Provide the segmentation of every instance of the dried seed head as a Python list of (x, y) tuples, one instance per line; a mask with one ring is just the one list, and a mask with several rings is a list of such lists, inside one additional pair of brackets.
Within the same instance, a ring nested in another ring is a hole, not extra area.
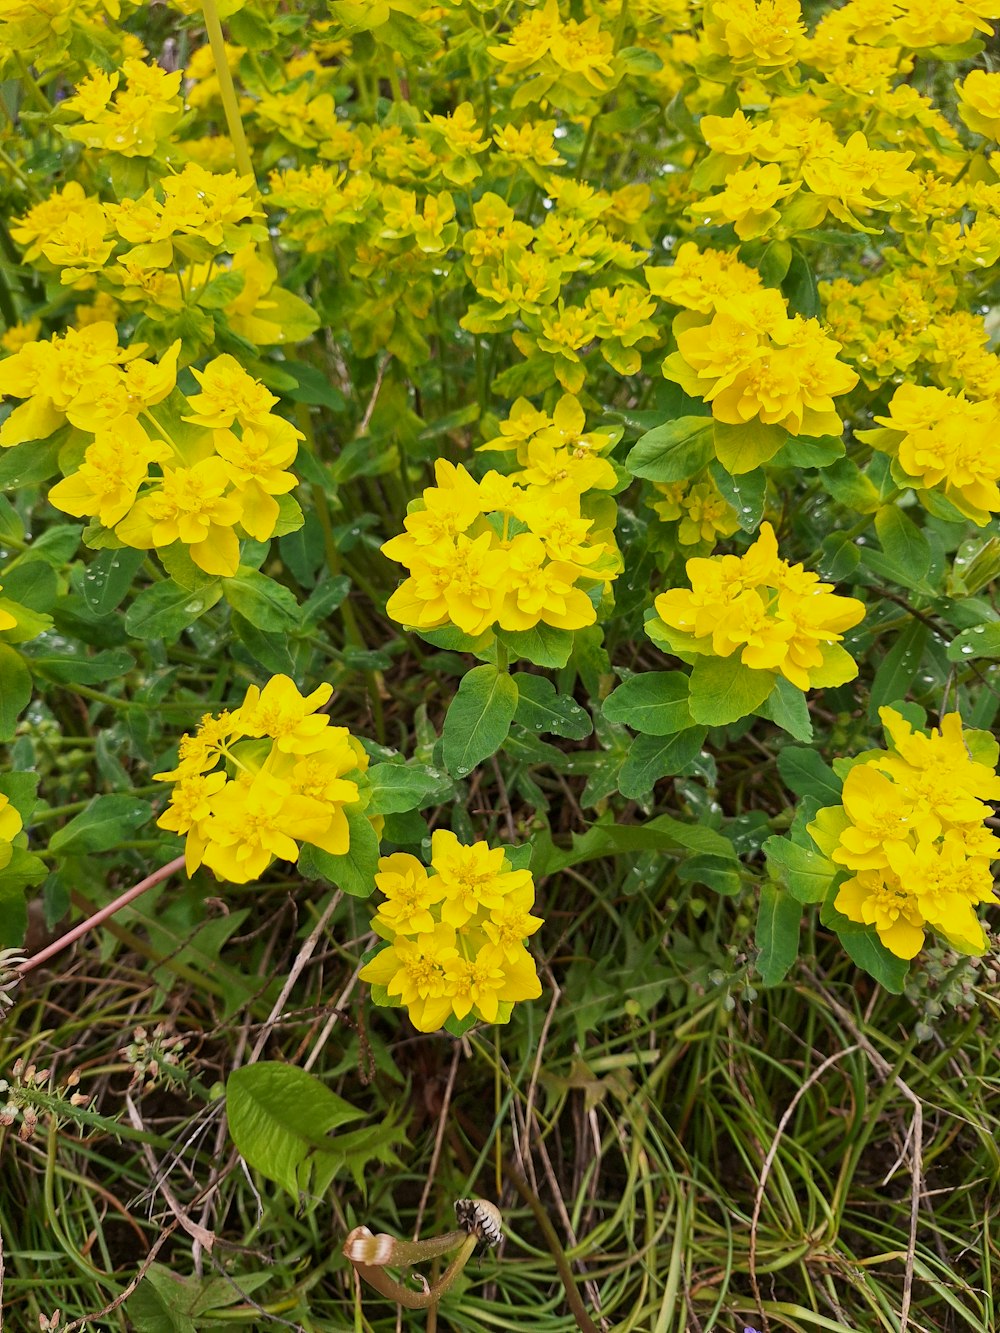
[(479, 1240), (492, 1247), (498, 1245), (503, 1236), (502, 1225), (502, 1215), (495, 1204), (482, 1198), (457, 1200), (455, 1204), (456, 1217), (460, 1226), (470, 1234), (475, 1234)]

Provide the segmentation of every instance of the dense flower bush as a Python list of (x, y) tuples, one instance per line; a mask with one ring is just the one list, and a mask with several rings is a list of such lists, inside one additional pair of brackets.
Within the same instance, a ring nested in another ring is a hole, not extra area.
[[(851, 0), (837, 8), (780, 0), (548, 0), (496, 8), (471, 0), (280, 8), (264, 0), (200, 6), (177, 0), (164, 29), (130, 5), (7, 6), (0, 15), (10, 114), (0, 137), (5, 212), (2, 318), (0, 721), (10, 760), (0, 780), (0, 944), (22, 943), (28, 890), (55, 924), (69, 912), (66, 877), (93, 861), (105, 883), (137, 874), (184, 842), (187, 873), (263, 890), (301, 878), (383, 900), (371, 923), (384, 945), (362, 965), (376, 1003), (403, 1005), (419, 1031), (509, 1021), (513, 1004), (541, 994), (533, 956), (554, 947), (539, 924), (567, 866), (641, 847), (651, 894), (678, 880), (759, 903), (756, 968), (767, 985), (793, 966), (804, 905), (876, 979), (898, 992), (930, 929), (961, 954), (989, 949), (996, 750), (984, 738), (997, 713), (998, 614), (987, 590), (1000, 567), (1000, 360), (994, 347), (1000, 232), (1000, 80), (985, 53), (1000, 7), (972, 1)], [(49, 757), (40, 728), (93, 743), (98, 762), (85, 774)], [(866, 751), (880, 715), (894, 748)]]

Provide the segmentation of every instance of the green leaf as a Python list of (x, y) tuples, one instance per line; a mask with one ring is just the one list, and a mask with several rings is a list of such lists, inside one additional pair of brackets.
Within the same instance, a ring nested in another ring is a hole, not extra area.
[(764, 987), (773, 986), (782, 980), (796, 960), (798, 953), (801, 912), (800, 904), (786, 891), (768, 881), (761, 885), (760, 905), (755, 940), (759, 953), (756, 965)]
[(714, 450), (719, 462), (726, 471), (734, 476), (750, 473), (775, 456), (788, 439), (788, 433), (783, 427), (776, 425), (767, 425), (755, 420), (741, 425), (731, 425), (720, 422), (714, 422)]
[(241, 566), (236, 575), (224, 581), (225, 597), (230, 606), (252, 624), (265, 632), (291, 632), (301, 625), (302, 613), (294, 595), (288, 588), (258, 571)]
[(931, 551), (926, 536), (898, 506), (893, 505), (881, 508), (875, 517), (875, 526), (883, 552), (893, 568), (896, 578), (904, 586), (913, 588), (922, 581), (929, 571), (931, 560)]
[(507, 737), (518, 704), (518, 688), (512, 677), (490, 663), (474, 668), (463, 677), (457, 693), (449, 706), (443, 729), (443, 758), (448, 771), (462, 778), (483, 760), (495, 754)]
[(788, 890), (799, 903), (806, 904), (825, 901), (830, 886), (839, 868), (817, 851), (797, 845), (787, 838), (770, 837), (762, 845), (772, 877)]
[(32, 678), (20, 654), (7, 644), (0, 643), (0, 742), (10, 741), (14, 736), (18, 718), (30, 701), (32, 692)]
[(4, 873), (0, 871), (0, 948), (20, 948), (26, 935), (28, 922), (27, 907), (23, 885), (15, 879), (10, 878)]
[(164, 581), (142, 590), (127, 611), (125, 619), (126, 631), (130, 636), (141, 639), (163, 639), (169, 642), (175, 641), (190, 625), (217, 603), (222, 595), (221, 581), (217, 581), (197, 591), (181, 587), (172, 582)]
[(101, 795), (93, 798), (87, 808), (51, 836), (49, 843), (49, 850), (76, 854), (111, 850), (151, 819), (152, 808), (149, 803), (128, 795)]
[(47, 441), (29, 441), (4, 450), (0, 458), (0, 490), (17, 490), (47, 480), (59, 472), (58, 456), (66, 437), (62, 432), (58, 432)]
[(443, 782), (449, 789), (452, 783), (443, 775), (421, 764), (402, 764), (383, 762), (369, 769), (367, 775), (370, 784), (371, 800), (365, 811), (369, 814), (402, 813), (423, 808), (434, 793), (440, 793)]
[(374, 890), (379, 854), (379, 838), (365, 813), (347, 808), (345, 814), (349, 825), (350, 841), (348, 852), (342, 855), (334, 855), (309, 844), (303, 845), (298, 862), (299, 871), (305, 879), (322, 878), (353, 897), (368, 898)]
[(661, 815), (642, 824), (619, 824), (606, 820), (592, 825), (585, 834), (573, 834), (569, 849), (558, 848), (544, 833), (533, 838), (532, 867), (536, 875), (547, 875), (584, 862), (605, 857), (644, 851), (676, 850), (683, 848), (695, 853), (735, 860), (733, 845), (725, 836), (702, 824), (687, 824), (668, 815)]
[(863, 933), (840, 933), (839, 937), (845, 950), (854, 962), (862, 968), (887, 990), (894, 994), (902, 994), (910, 965), (909, 961), (896, 957), (882, 944), (875, 931), (871, 930)]
[(976, 658), (1000, 658), (1000, 621), (992, 621), (982, 624), (973, 626), (959, 634), (948, 646), (946, 652), (948, 660), (955, 662), (970, 660)]
[(779, 752), (777, 762), (778, 770), (783, 780), (793, 793), (801, 797), (814, 797), (824, 806), (841, 804), (842, 784), (833, 771), (814, 750), (790, 746)]
[(618, 788), (622, 795), (630, 799), (642, 799), (651, 792), (656, 781), (664, 777), (680, 773), (700, 751), (706, 734), (706, 727), (695, 727), (669, 735), (640, 735), (633, 742), (619, 775)]
[(496, 635), (509, 649), (513, 660), (528, 660), (538, 667), (557, 669), (566, 665), (573, 650), (574, 636), (572, 631), (556, 628), (540, 622), (535, 627), (522, 631), (501, 631)]
[(552, 683), (546, 678), (519, 671), (512, 676), (519, 693), (514, 719), (530, 731), (550, 733), (569, 739), (583, 739), (591, 734), (593, 726), (590, 716), (572, 697), (557, 693)]
[(90, 611), (98, 618), (108, 615), (118, 607), (131, 589), (134, 577), (145, 558), (145, 552), (129, 548), (102, 550), (86, 567), (83, 575), (82, 588), (84, 599)]
[(686, 858), (678, 865), (677, 872), (678, 878), (681, 882), (702, 885), (725, 896), (734, 896), (741, 890), (742, 880), (738, 866), (730, 859), (707, 855), (695, 855)]
[(603, 716), (610, 722), (623, 723), (639, 733), (655, 736), (669, 735), (689, 727), (692, 720), (688, 704), (689, 678), (681, 672), (650, 672), (633, 676), (626, 680), (605, 699), (602, 706)]
[(657, 427), (640, 437), (625, 459), (625, 465), (634, 476), (661, 483), (687, 480), (702, 470), (713, 456), (713, 420), (709, 417), (681, 417)]
[(346, 410), (346, 400), (340, 390), (331, 383), (326, 373), (315, 367), (300, 362), (286, 361), (283, 366), (298, 381), (298, 387), (288, 392), (287, 396), (295, 402), (327, 407), (336, 412)]
[(878, 667), (872, 683), (869, 710), (869, 715), (872, 720), (878, 719), (878, 708), (895, 700), (904, 698), (921, 664), (929, 635), (928, 626), (914, 618), (898, 636), (895, 642)]
[(300, 1191), (309, 1191), (318, 1156), (337, 1151), (337, 1140), (329, 1137), (331, 1131), (362, 1117), (363, 1113), (327, 1088), (318, 1078), (289, 1063), (264, 1061), (232, 1071), (226, 1082), (226, 1114), (233, 1143), (248, 1165), (284, 1188), (298, 1203)]
[(750, 715), (758, 709), (774, 688), (775, 673), (753, 670), (740, 663), (737, 654), (725, 658), (704, 656), (698, 658), (692, 670), (690, 681), (690, 711), (693, 720), (710, 726), (725, 725)]
[(713, 461), (709, 470), (721, 495), (735, 509), (742, 531), (755, 532), (759, 525), (763, 515), (766, 491), (766, 474), (760, 468), (735, 478), (717, 461)]
[(758, 711), (760, 715), (766, 717), (799, 740), (807, 742), (812, 740), (813, 733), (812, 724), (804, 693), (781, 675), (777, 675), (775, 683), (775, 687)]
[(62, 683), (98, 684), (125, 676), (135, 665), (135, 659), (127, 650), (119, 648), (106, 649), (89, 656), (81, 645), (75, 653), (53, 651), (51, 643), (66, 645), (67, 641), (62, 635), (44, 635), (25, 647), (25, 655), (37, 672), (49, 679)]

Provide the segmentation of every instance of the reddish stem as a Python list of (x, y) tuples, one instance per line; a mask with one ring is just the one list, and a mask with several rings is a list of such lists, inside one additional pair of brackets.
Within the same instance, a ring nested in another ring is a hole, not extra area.
[(110, 903), (73, 928), (48, 946), (19, 965), (17, 970), (23, 975), (44, 963), (93, 929), (99, 926), (151, 888), (166, 879), (185, 864), (185, 857), (181, 855), (152, 873)]

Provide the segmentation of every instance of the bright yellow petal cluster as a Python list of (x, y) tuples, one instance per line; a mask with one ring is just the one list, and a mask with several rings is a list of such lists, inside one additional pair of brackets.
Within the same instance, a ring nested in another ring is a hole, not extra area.
[(239, 884), (258, 879), (275, 859), (297, 861), (300, 843), (308, 843), (336, 856), (349, 851), (350, 835), (345, 809), (360, 799), (359, 781), (368, 766), (368, 754), (346, 728), (329, 725), (329, 717), (317, 711), (328, 702), (333, 688), (326, 683), (304, 697), (290, 678), (278, 674), (262, 689), (251, 685), (240, 708), (217, 716), (206, 715), (195, 732), (180, 739), (178, 767), (154, 776), (173, 785), (168, 806), (158, 821), (159, 826), (186, 837), (185, 854), (188, 874), (204, 863), (221, 879)]
[(285, 470), (294, 461), (301, 433), (287, 421), (270, 413), (277, 399), (227, 354), (213, 359), (197, 376), (203, 391), (186, 402), (177, 394), (182, 417), (196, 428), (180, 442), (171, 429), (161, 428), (154, 408), (175, 392), (178, 341), (158, 363), (138, 358), (143, 344), (121, 350), (113, 324), (99, 321), (46, 342), (29, 342), (0, 363), (0, 391), (25, 400), (0, 427), (0, 446), (49, 437), (65, 421), (94, 437), (83, 449), (76, 469), (50, 489), (49, 502), (66, 513), (94, 518), (127, 545), (140, 549), (164, 549), (180, 541), (202, 571), (229, 578), (238, 569), (240, 533), (264, 542), (275, 533), (280, 511), (278, 499), (297, 484), (293, 474)]
[(183, 103), (180, 95), (181, 71), (168, 72), (152, 63), (129, 57), (122, 62), (121, 71), (125, 81), (120, 84), (120, 75), (95, 71), (79, 84), (75, 93), (62, 104), (61, 111), (74, 113), (81, 123), (59, 126), (66, 138), (79, 142), (90, 148), (127, 157), (150, 157), (166, 144), (183, 115)]
[(387, 614), (408, 628), (433, 629), (451, 625), (475, 637), (494, 626), (511, 631), (527, 630), (540, 623), (571, 631), (596, 622), (596, 608), (585, 587), (599, 590), (613, 580), (621, 565), (610, 532), (595, 532), (595, 519), (582, 517), (578, 489), (519, 484), (492, 471), (477, 483), (464, 468), (440, 459), (435, 464), (437, 486), (427, 488), (404, 520), (405, 532), (383, 544), (383, 553), (405, 565), (410, 575), (387, 601)]
[(678, 522), (677, 539), (682, 545), (691, 546), (703, 542), (715, 543), (717, 538), (733, 535), (739, 526), (739, 518), (736, 511), (720, 493), (710, 476), (702, 481), (673, 483), (654, 483), (653, 490), (659, 498), (652, 501), (653, 511), (665, 522)]
[(498, 424), (499, 434), (480, 446), (481, 450), (515, 451), (522, 470), (513, 474), (513, 480), (523, 485), (549, 487), (555, 499), (578, 497), (588, 491), (613, 489), (617, 483), (617, 476), (611, 463), (603, 456), (621, 439), (622, 427), (606, 427), (587, 432), (584, 409), (574, 395), (564, 394), (557, 402), (552, 414), (534, 408), (529, 399), (520, 398), (515, 401), (507, 419)]
[(889, 415), (874, 418), (882, 428), (858, 433), (860, 438), (893, 457), (900, 470), (900, 483), (915, 487), (918, 495), (929, 490), (940, 490), (960, 512), (982, 527), (992, 515), (1000, 510), (1000, 454), (996, 446), (1000, 422), (1000, 406), (994, 401), (971, 402), (961, 393), (903, 383), (896, 390), (889, 405)]
[(782, 427), (794, 436), (840, 435), (844, 426), (833, 400), (851, 391), (860, 380), (856, 372), (837, 358), (841, 345), (828, 336), (817, 320), (788, 315), (781, 294), (769, 288), (718, 303), (712, 317), (691, 310), (680, 315), (673, 321), (678, 350), (663, 361), (663, 375), (679, 383), (686, 392), (711, 404), (714, 419), (734, 426), (754, 421)]
[(415, 1027), (422, 1032), (436, 1031), (452, 1016), (461, 1021), (471, 1016), (487, 1023), (507, 1022), (514, 1001), (537, 998), (542, 993), (534, 962), (524, 943), (542, 924), (542, 919), (531, 914), (535, 890), (531, 872), (512, 869), (502, 849), (492, 849), (484, 842), (464, 846), (451, 831), (437, 830), (432, 834), (430, 871), (414, 856), (400, 852), (380, 859), (376, 883), (384, 898), (372, 923), (376, 932), (390, 943), (364, 966), (359, 975), (364, 980), (386, 988), (389, 997), (405, 1006)]
[(835, 908), (852, 921), (874, 927), (883, 945), (898, 957), (910, 959), (922, 948), (925, 928), (931, 927), (961, 954), (980, 955), (988, 944), (975, 910), (979, 904), (996, 902), (990, 863), (1000, 858), (1000, 840), (984, 826), (993, 809), (984, 802), (1000, 800), (1000, 780), (995, 771), (997, 742), (988, 740), (989, 764), (971, 756), (958, 713), (946, 714), (939, 729), (918, 732), (895, 710), (885, 707), (879, 710), (892, 749), (854, 764), (844, 781), (842, 805), (822, 808), (807, 829), (820, 849), (837, 864), (855, 873), (839, 887)]
[(685, 565), (691, 589), (672, 589), (656, 597), (654, 607), (662, 624), (683, 636), (677, 646), (726, 658), (738, 653), (740, 662), (750, 669), (780, 674), (801, 690), (839, 685), (857, 676), (857, 664), (839, 644), (844, 632), (864, 618), (865, 606), (856, 599), (839, 596), (814, 573), (779, 558), (776, 538), (770, 523), (763, 522), (758, 539), (743, 556), (727, 555), (689, 559)]
[(544, 99), (549, 105), (571, 113), (582, 112), (614, 87), (621, 75), (620, 63), (616, 60), (613, 30), (603, 29), (597, 14), (581, 21), (560, 16), (558, 0), (547, 0), (540, 10), (530, 11), (518, 20), (501, 45), (489, 46), (488, 52), (503, 68), (499, 83), (518, 83), (510, 103), (515, 109)]

